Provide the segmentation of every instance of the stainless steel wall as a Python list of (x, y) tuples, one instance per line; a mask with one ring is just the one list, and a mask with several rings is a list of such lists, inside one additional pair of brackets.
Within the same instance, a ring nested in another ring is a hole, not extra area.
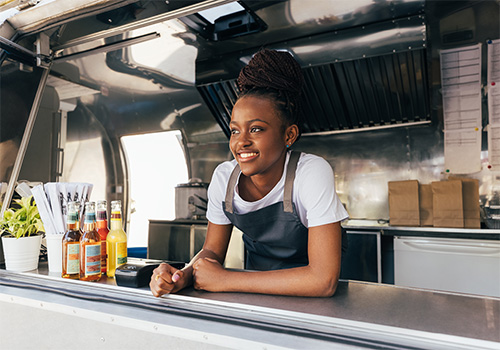
[[(322, 40), (331, 36), (332, 47), (339, 51), (341, 60), (349, 60), (349, 52), (358, 55), (380, 52), (381, 45), (370, 52), (370, 33), (366, 32), (369, 24), (409, 16), (423, 20), (426, 35), (421, 37), (421, 49), (426, 51), (430, 105), (430, 124), (414, 126), (401, 126), (391, 129), (369, 129), (365, 131), (308, 136), (304, 135), (295, 148), (299, 150), (324, 156), (335, 170), (338, 193), (353, 218), (388, 219), (387, 181), (413, 178), (425, 183), (445, 178), (440, 83), (439, 50), (475, 44), (500, 37), (498, 1), (375, 1), (356, 8), (354, 4), (342, 13), (337, 1), (318, 1), (315, 8), (306, 12), (299, 1), (263, 3), (248, 2), (248, 6), (269, 25), (266, 31), (218, 43), (203, 40), (197, 33), (173, 18), (158, 25), (145, 26), (142, 33), (160, 33), (150, 42), (154, 44), (148, 50), (150, 56), (163, 58), (157, 66), (148, 66), (137, 61), (127, 48), (114, 51), (95, 51), (73, 60), (67, 55), (120, 42), (140, 34), (127, 27), (105, 25), (93, 16), (82, 17), (58, 29), (54, 24), (48, 32), (51, 37), (53, 47), (60, 48), (53, 67), (54, 74), (93, 91), (90, 95), (83, 93), (61, 101), (74, 103), (76, 110), (68, 112), (68, 139), (75, 143), (93, 137), (99, 137), (105, 155), (103, 180), (107, 187), (107, 196), (120, 197), (127, 201), (127, 176), (126, 159), (119, 142), (120, 136), (177, 129), (182, 131), (187, 162), (190, 169), (190, 175), (208, 183), (217, 164), (231, 158), (226, 137), (196, 87), (194, 80), (177, 79), (172, 70), (194, 70), (194, 60), (203, 61), (213, 57), (221, 62), (236, 55), (246, 56), (264, 46), (278, 46), (286, 48), (292, 38), (308, 44), (301, 63), (306, 66), (328, 58), (319, 46), (314, 46), (314, 35), (321, 36)], [(486, 200), (500, 175), (485, 168), (480, 172), (466, 176), (480, 180), (480, 193), (482, 201)], [(449, 42), (443, 39), (447, 28), (472, 29), (473, 36)], [(366, 35), (364, 40), (335, 41), (342, 30), (352, 34), (355, 30)], [(486, 133), (483, 131), (482, 160), (486, 166), (487, 156)], [(182, 41), (182, 46), (175, 46), (161, 40), (169, 36)], [(485, 99), (483, 105), (483, 126), (488, 125)], [(483, 50), (483, 69), (482, 80), (486, 80), (486, 56)], [(168, 56), (158, 52), (166, 47), (172, 48)], [(98, 28), (98, 35), (90, 35), (91, 28)], [(85, 40), (78, 40), (79, 31), (83, 32)], [(195, 53), (194, 57), (186, 54), (186, 48)], [(399, 42), (398, 47), (405, 47), (404, 42)], [(71, 171), (66, 163), (65, 172)], [(379, 38), (377, 43), (387, 44)], [(197, 69), (205, 67), (201, 63)], [(164, 11), (158, 8), (156, 13)]]

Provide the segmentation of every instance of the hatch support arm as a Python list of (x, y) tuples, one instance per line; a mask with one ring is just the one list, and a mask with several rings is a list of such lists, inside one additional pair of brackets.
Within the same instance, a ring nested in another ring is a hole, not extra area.
[[(28, 55), (25, 51), (32, 53), (31, 57), (36, 59), (38, 57), (41, 61), (41, 67), (44, 68), (35, 96), (26, 125), (23, 136), (8, 184), (7, 190), (3, 201), (0, 213), (0, 217), (3, 217), (4, 213), (9, 206), (13, 196), (15, 187), (29, 142), (36, 119), (43, 94), (52, 63), (52, 57), (46, 56), (42, 53), (46, 50), (43, 46), (45, 42), (49, 42), (39, 37), (37, 40), (37, 52), (40, 51), (41, 53), (37, 55), (34, 54), (28, 50), (24, 49), (23, 54)], [(7, 40), (11, 44), (22, 47), (8, 40)], [(39, 50), (38, 46), (42, 46)]]

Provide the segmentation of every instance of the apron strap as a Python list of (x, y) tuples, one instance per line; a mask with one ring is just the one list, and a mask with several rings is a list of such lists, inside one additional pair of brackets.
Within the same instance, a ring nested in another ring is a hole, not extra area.
[(292, 151), (290, 157), (287, 168), (287, 171), (285, 181), (284, 190), (283, 205), (284, 211), (289, 213), (293, 213), (292, 195), (293, 187), (297, 165), (301, 152), (296, 152)]
[[(292, 151), (290, 157), (287, 168), (285, 181), (284, 190), (283, 204), (285, 212), (293, 213), (292, 194), (293, 188), (293, 184), (298, 161), (300, 157), (301, 152), (296, 152)], [(226, 191), (225, 202), (225, 210), (229, 213), (233, 214), (233, 205), (234, 191), (236, 183), (240, 173), (240, 167), (237, 163), (231, 174), (228, 183)]]
[(227, 212), (233, 214), (233, 206), (234, 190), (238, 177), (240, 173), (240, 168), (239, 164), (236, 164), (235, 168), (233, 170), (229, 179), (226, 191), (225, 204), (225, 208)]

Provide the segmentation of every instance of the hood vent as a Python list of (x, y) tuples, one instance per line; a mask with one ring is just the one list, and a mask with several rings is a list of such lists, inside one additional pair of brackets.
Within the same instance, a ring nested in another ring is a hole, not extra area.
[[(303, 91), (305, 116), (304, 135), (308, 135), (364, 130), (371, 128), (397, 126), (431, 121), (428, 91), (427, 73), (425, 47), (414, 50), (372, 57), (325, 64), (303, 69), (306, 83)], [(198, 89), (225, 133), (229, 137), (229, 124), (231, 112), (238, 95), (236, 79), (198, 85)]]

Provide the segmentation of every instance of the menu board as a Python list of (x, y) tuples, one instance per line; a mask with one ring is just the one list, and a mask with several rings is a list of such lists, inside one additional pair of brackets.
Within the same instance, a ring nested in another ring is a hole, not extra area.
[(488, 65), (487, 76), (488, 113), (489, 117), (488, 134), (488, 142), (489, 162), (493, 169), (500, 170), (500, 40), (490, 40), (487, 44)]
[(481, 171), (481, 130), (482, 126), (481, 119), (481, 44), (471, 46), (440, 51), (441, 69), (441, 81), (443, 105), (445, 164), (446, 171), (457, 174), (466, 174)]

